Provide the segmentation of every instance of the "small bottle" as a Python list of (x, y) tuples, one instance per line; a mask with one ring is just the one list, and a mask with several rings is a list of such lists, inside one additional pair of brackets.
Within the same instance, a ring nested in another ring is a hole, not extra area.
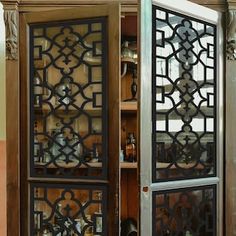
[(60, 225), (60, 222), (63, 220), (61, 215), (62, 209), (62, 205), (59, 203), (58, 205), (57, 203), (56, 210), (54, 218), (54, 223), (58, 225)]
[(124, 162), (124, 151), (122, 150), (120, 150), (120, 162)]
[[(41, 222), (40, 211), (40, 206), (38, 201), (35, 201), (34, 208), (35, 206), (34, 221), (35, 225), (35, 229), (40, 230), (41, 226)], [(39, 196), (39, 191), (37, 187), (35, 190), (35, 198), (37, 199)]]
[[(73, 220), (75, 221), (75, 227), (79, 234), (80, 233), (81, 235), (82, 228), (81, 219), (77, 219)], [(75, 233), (75, 235), (76, 235), (76, 234)]]
[(97, 217), (96, 220), (96, 232), (98, 233), (102, 233), (102, 217)]
[(40, 96), (44, 95), (43, 94), (43, 92), (42, 81), (39, 75), (35, 69), (34, 74), (33, 82), (34, 84), (34, 105), (35, 107), (39, 107), (40, 105)]
[(60, 84), (56, 89), (57, 99), (56, 103), (57, 105), (60, 104), (69, 105), (71, 101), (71, 97), (70, 97), (72, 92), (70, 91), (72, 91), (72, 87), (70, 82), (69, 81), (65, 81), (61, 83)]
[(136, 141), (134, 137), (134, 134), (133, 133), (129, 133), (127, 138), (126, 141), (125, 153), (126, 157), (126, 161), (133, 162), (137, 161), (136, 160)]
[(191, 236), (193, 235), (189, 232), (191, 231), (186, 231), (185, 236)]
[(43, 229), (43, 233), (42, 236), (51, 236), (51, 234), (46, 228), (44, 231)]
[(38, 139), (36, 135), (34, 135), (34, 162), (40, 162), (40, 156), (39, 153), (40, 155), (39, 143)]

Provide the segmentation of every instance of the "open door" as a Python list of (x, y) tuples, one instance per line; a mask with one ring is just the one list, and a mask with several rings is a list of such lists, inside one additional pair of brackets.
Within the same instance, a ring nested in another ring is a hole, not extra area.
[(182, 0), (177, 1), (165, 0), (155, 0), (151, 1), (141, 0), (140, 23), (141, 27), (140, 40), (141, 53), (140, 58), (141, 91), (140, 98), (140, 143), (141, 155), (140, 159), (141, 179), (141, 235), (148, 235), (214, 236), (223, 234), (222, 227), (223, 221), (222, 217), (223, 203), (222, 193), (223, 145), (223, 110), (222, 43), (221, 20), (220, 14), (207, 8)]
[(119, 156), (120, 142), (119, 138), (120, 126), (119, 102), (120, 70), (119, 66), (120, 40), (119, 36), (120, 24), (120, 8), (117, 3), (105, 6), (87, 7), (81, 7), (70, 9), (22, 14), (20, 20), (22, 28), (21, 37), (21, 111), (21, 235), (42, 236), (61, 235), (119, 235)]

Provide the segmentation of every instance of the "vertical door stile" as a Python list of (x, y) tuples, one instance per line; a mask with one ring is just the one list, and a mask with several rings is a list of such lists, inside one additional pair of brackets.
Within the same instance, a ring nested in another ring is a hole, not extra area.
[(152, 59), (151, 55), (152, 45), (152, 23), (151, 25), (152, 19), (151, 8), (152, 4), (152, 0), (140, 0), (139, 17), (139, 22), (140, 32), (139, 36), (140, 54), (139, 56), (140, 64), (140, 104), (139, 114), (140, 120), (139, 128), (140, 132), (140, 179), (141, 183), (140, 188), (140, 223), (140, 235), (151, 235), (152, 231), (152, 224), (151, 226), (152, 218), (152, 194), (150, 189), (150, 185), (152, 178), (151, 169), (152, 171), (152, 158), (151, 154), (152, 132), (152, 110), (151, 105), (152, 103), (150, 94), (152, 90), (151, 82), (152, 70)]

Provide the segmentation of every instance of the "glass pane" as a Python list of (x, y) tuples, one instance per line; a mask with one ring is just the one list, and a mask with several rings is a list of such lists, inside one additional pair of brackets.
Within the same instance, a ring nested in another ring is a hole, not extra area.
[(107, 47), (106, 18), (97, 18), (95, 19), (79, 20), (66, 22), (34, 25), (30, 26), (30, 56), (31, 66), (30, 70), (31, 102), (31, 176), (60, 177), (98, 178), (102, 179), (106, 178), (107, 148), (107, 115), (106, 102), (107, 98), (106, 87), (106, 72), (105, 74), (107, 53), (105, 49)]
[(153, 35), (155, 38), (153, 41), (153, 147), (153, 182), (178, 179), (182, 179), (215, 176), (216, 172), (216, 168), (215, 164), (216, 160), (215, 150), (216, 142), (216, 74), (216, 26), (206, 22), (166, 10), (153, 5), (153, 17), (155, 25), (153, 28)]
[(182, 189), (168, 191), (158, 192), (153, 193), (153, 235), (164, 236), (172, 235), (179, 236), (216, 236), (216, 195), (215, 186), (209, 186), (205, 187), (201, 187), (181, 190)]
[(97, 235), (107, 235), (107, 230), (105, 213), (107, 210), (106, 201), (107, 195), (105, 188), (92, 185), (88, 186), (47, 184), (31, 184), (31, 198), (32, 200), (31, 205), (31, 235), (38, 236), (75, 236), (79, 235), (84, 236)]

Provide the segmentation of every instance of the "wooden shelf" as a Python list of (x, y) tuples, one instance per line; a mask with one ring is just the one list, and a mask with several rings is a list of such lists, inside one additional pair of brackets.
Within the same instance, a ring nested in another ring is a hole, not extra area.
[[(123, 169), (136, 169), (137, 167), (137, 162), (120, 162), (120, 168)], [(58, 163), (59, 166), (63, 168), (88, 168), (87, 166), (83, 164), (79, 167), (75, 167), (76, 165), (76, 163), (72, 163), (66, 164), (64, 162), (62, 163)], [(59, 168), (53, 164), (50, 164), (46, 167), (46, 163), (39, 162), (35, 162), (35, 167), (37, 168), (50, 168), (48, 169), (55, 168)], [(100, 162), (90, 162), (86, 163), (88, 164), (90, 168), (102, 168), (102, 163)]]
[(137, 112), (137, 102), (135, 101), (133, 102), (121, 102), (121, 111), (124, 112)]
[(137, 162), (120, 162), (120, 168), (123, 169), (137, 169)]
[[(88, 168), (89, 165), (89, 168), (102, 168), (102, 163), (100, 162), (87, 162), (88, 166), (84, 164), (82, 164), (78, 167), (75, 166), (79, 163), (72, 162), (67, 164), (66, 164), (63, 162), (59, 162), (56, 164), (62, 168), (78, 168), (76, 169), (84, 168)], [(49, 166), (45, 166), (48, 164), (47, 163), (39, 162), (35, 162), (35, 168), (43, 168), (54, 169), (59, 168), (53, 164), (54, 163), (48, 165)]]

